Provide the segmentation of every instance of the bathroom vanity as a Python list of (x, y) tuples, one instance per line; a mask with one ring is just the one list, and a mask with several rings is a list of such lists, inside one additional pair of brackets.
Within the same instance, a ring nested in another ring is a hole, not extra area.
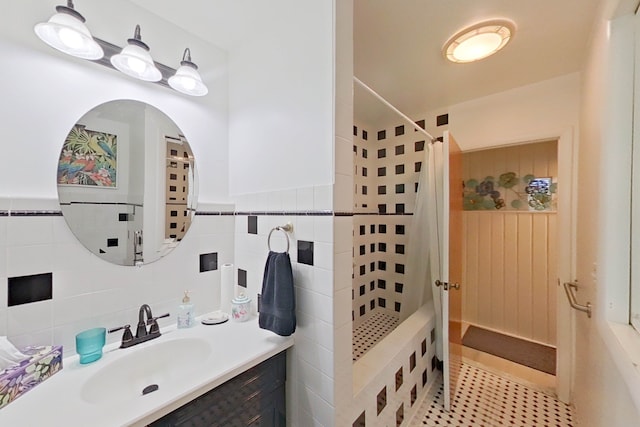
[(65, 358), (62, 371), (41, 384), (0, 411), (0, 425), (13, 426), (52, 425), (131, 426), (220, 425), (285, 425), (284, 386), (286, 363), (286, 349), (293, 345), (293, 337), (281, 337), (259, 328), (256, 316), (245, 323), (229, 322), (219, 325), (207, 326), (199, 324), (189, 329), (162, 328), (162, 337), (125, 349), (118, 348), (119, 343), (108, 345), (101, 360), (88, 365), (80, 365), (77, 355)]
[(221, 427), (238, 426), (284, 427), (286, 424), (285, 398), (286, 352), (282, 352), (265, 361), (177, 409), (149, 425), (153, 427), (196, 426)]

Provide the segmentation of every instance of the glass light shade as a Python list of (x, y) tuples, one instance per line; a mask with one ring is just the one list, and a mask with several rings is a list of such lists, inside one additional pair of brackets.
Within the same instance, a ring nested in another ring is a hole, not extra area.
[(101, 47), (93, 38), (83, 21), (74, 15), (67, 12), (64, 7), (59, 7), (58, 12), (51, 17), (48, 22), (35, 24), (34, 30), (37, 36), (46, 43), (52, 47), (60, 51), (73, 56), (84, 59), (95, 60), (102, 58), (104, 53)]
[(156, 82), (161, 80), (162, 75), (155, 65), (150, 53), (142, 47), (135, 44), (130, 43), (122, 49), (121, 53), (111, 57), (110, 61), (114, 67), (125, 74), (138, 79), (146, 81)]
[(449, 39), (443, 48), (444, 55), (448, 60), (458, 63), (465, 63), (477, 61), (485, 58), (494, 54), (506, 46), (506, 44), (510, 41), (515, 30), (515, 26), (512, 22), (505, 20), (497, 20), (480, 23), (459, 32)]
[(181, 65), (173, 76), (168, 79), (168, 84), (174, 89), (185, 94), (195, 96), (203, 96), (208, 93), (208, 89), (201, 79), (201, 77), (196, 68), (189, 64), (184, 64), (184, 60), (182, 65)]

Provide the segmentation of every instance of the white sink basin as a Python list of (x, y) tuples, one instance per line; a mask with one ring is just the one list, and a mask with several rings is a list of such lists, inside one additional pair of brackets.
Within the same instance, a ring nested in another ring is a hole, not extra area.
[(142, 348), (133, 347), (117, 351), (132, 352), (104, 366), (86, 381), (81, 390), (82, 399), (89, 403), (104, 404), (143, 398), (143, 390), (147, 389), (147, 394), (152, 394), (158, 390), (168, 390), (175, 384), (183, 382), (188, 377), (198, 373), (203, 368), (203, 362), (211, 355), (211, 346), (205, 340), (197, 338), (183, 338), (166, 341), (156, 342), (150, 341), (148, 345)]

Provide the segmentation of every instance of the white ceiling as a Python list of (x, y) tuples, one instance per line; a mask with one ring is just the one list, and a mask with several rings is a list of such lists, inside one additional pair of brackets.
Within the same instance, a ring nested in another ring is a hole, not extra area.
[[(406, 114), (413, 117), (457, 103), (581, 70), (599, 0), (354, 0), (354, 74)], [(300, 0), (190, 0), (178, 2), (174, 0), (130, 0), (213, 44), (229, 49), (262, 31), (269, 31), (269, 24), (282, 18), (286, 11), (301, 7)], [(502, 52), (478, 62), (467, 64), (448, 63), (441, 54), (441, 47), (450, 36), (466, 26), (485, 20), (499, 17), (511, 19), (517, 27), (513, 40)], [(355, 116), (370, 124), (388, 114), (389, 110), (357, 88), (355, 92)]]
[[(357, 77), (410, 117), (468, 100), (581, 70), (585, 57), (598, 0), (354, 0), (354, 72)], [(493, 56), (475, 63), (461, 64), (450, 63), (443, 58), (441, 48), (450, 37), (464, 27), (493, 18), (509, 18), (517, 24), (516, 34), (505, 49)], [(387, 111), (370, 101), (371, 97), (363, 95), (364, 91), (356, 89), (355, 116), (371, 124)]]

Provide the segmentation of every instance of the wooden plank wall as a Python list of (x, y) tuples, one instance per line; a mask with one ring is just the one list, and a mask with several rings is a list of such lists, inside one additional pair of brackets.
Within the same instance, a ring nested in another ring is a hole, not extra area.
[[(541, 212), (495, 210), (491, 211), (464, 211), (464, 216), (463, 321), (490, 329), (551, 345), (556, 343), (557, 254), (556, 249), (557, 218), (555, 212)], [(512, 171), (521, 176), (532, 174), (538, 177), (557, 177), (556, 141), (547, 142), (473, 152), (464, 154), (464, 179), (481, 179), (486, 176), (498, 176), (502, 173)]]

